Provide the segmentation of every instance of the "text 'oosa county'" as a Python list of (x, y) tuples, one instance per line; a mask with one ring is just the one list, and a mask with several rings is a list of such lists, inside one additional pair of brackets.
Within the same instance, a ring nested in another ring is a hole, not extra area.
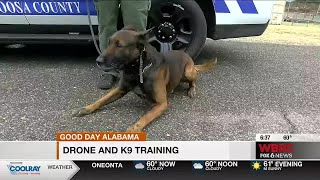
[(64, 14), (64, 15), (68, 14), (72, 15), (73, 14), (81, 14), (83, 10), (84, 9), (79, 6), (81, 6), (80, 1), (37, 1), (33, 0), (23, 1), (10, 1), (0, 0), (0, 14), (10, 14), (8, 15), (14, 14), (41, 15), (60, 15)]

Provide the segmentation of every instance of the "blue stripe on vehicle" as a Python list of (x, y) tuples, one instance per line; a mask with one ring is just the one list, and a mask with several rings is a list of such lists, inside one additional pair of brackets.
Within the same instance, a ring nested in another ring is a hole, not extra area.
[(214, 5), (215, 9), (216, 12), (219, 13), (230, 13), (230, 11), (224, 0), (213, 0)]
[(237, 0), (237, 4), (238, 3), (240, 7), (242, 12), (244, 13), (251, 14), (258, 14), (257, 10), (253, 1), (254, 0)]

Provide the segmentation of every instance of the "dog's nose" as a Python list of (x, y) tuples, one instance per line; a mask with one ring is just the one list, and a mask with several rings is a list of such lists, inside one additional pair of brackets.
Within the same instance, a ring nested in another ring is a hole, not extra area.
[(100, 56), (96, 59), (96, 63), (98, 67), (101, 67), (104, 61), (104, 58)]
[(97, 65), (100, 69), (102, 65), (102, 63), (100, 62), (96, 62)]

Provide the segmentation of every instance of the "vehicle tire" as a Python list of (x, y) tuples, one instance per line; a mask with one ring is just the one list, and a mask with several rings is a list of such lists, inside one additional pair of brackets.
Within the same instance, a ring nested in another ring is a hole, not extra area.
[(180, 50), (184, 51), (192, 57), (194, 58), (198, 56), (206, 40), (207, 34), (207, 25), (206, 20), (204, 14), (198, 4), (193, 0), (152, 0), (152, 3), (148, 19), (148, 28), (154, 27), (153, 33), (150, 33), (150, 38), (149, 42), (160, 52), (165, 52), (171, 50)]

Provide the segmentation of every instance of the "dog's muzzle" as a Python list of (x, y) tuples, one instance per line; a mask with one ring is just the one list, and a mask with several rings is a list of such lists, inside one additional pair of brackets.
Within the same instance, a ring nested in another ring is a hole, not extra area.
[(110, 63), (106, 63), (105, 59), (103, 57), (99, 56), (96, 60), (96, 63), (98, 67), (105, 71), (113, 70), (117, 69), (121, 69), (122, 67), (122, 65), (120, 64)]
[(100, 56), (96, 59), (96, 63), (99, 68), (102, 68), (104, 65), (104, 58)]

